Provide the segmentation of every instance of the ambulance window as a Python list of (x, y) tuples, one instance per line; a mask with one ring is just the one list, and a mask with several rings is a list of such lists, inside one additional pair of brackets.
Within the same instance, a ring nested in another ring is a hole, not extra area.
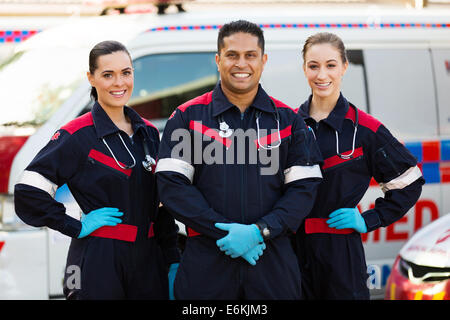
[(130, 101), (130, 105), (142, 116), (147, 119), (151, 119), (154, 124), (160, 128), (158, 121), (159, 118), (163, 123), (168, 118), (176, 107), (187, 101), (213, 89), (218, 80), (218, 74), (215, 62), (215, 54), (211, 52), (201, 53), (176, 53), (158, 54), (146, 56), (134, 60), (135, 78), (133, 94)]
[(364, 49), (364, 54), (368, 84), (371, 113), (383, 123), (398, 139), (418, 139), (425, 136), (437, 135), (437, 117), (432, 64), (429, 49), (412, 49)]

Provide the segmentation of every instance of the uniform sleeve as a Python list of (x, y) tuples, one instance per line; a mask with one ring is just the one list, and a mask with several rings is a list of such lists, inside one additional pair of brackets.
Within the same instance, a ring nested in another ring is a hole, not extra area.
[(66, 210), (63, 204), (58, 202), (54, 199), (56, 190), (70, 179), (77, 170), (79, 163), (80, 155), (76, 153), (80, 148), (69, 133), (60, 129), (54, 136), (50, 142), (42, 149), (25, 169), (20, 180), (15, 186), (14, 194), (15, 210), (17, 215), (27, 224), (37, 227), (41, 227), (45, 226), (58, 231), (70, 237), (77, 237), (81, 230), (81, 223), (76, 219), (66, 214)]
[(158, 243), (162, 250), (166, 264), (169, 265), (180, 261), (180, 254), (177, 247), (177, 240), (178, 226), (176, 225), (173, 217), (164, 206), (160, 206), (158, 210), (158, 214), (156, 218), (154, 227), (155, 235)]
[(302, 221), (310, 212), (314, 203), (318, 187), (322, 179), (320, 165), (323, 163), (321, 154), (312, 132), (306, 126), (302, 118), (297, 114), (292, 127), (292, 137), (289, 148), (287, 165), (284, 171), (285, 184), (284, 185), (283, 195), (277, 202), (270, 213), (260, 219), (268, 226), (272, 238), (284, 233), (285, 231), (290, 230), (296, 232)]
[[(214, 227), (214, 223), (221, 222), (227, 223), (230, 222), (212, 208), (201, 193), (196, 186), (192, 184), (195, 171), (192, 159), (194, 155), (190, 155), (187, 151), (191, 145), (191, 136), (186, 123), (183, 118), (183, 113), (178, 108), (173, 116), (168, 120), (163, 134), (159, 152), (158, 161), (156, 171), (158, 189), (161, 201), (173, 215), (178, 220), (194, 230), (202, 234), (215, 239), (220, 239), (227, 233)], [(187, 146), (183, 151), (182, 146)]]
[(389, 131), (389, 130), (381, 124), (377, 131), (374, 135), (369, 146), (367, 146), (369, 156), (368, 161), (369, 168), (375, 180), (379, 183), (384, 195), (376, 200), (374, 208), (363, 213), (362, 215), (366, 223), (369, 232), (381, 227), (385, 227), (400, 219), (416, 202), (420, 196), (423, 185), (425, 181), (420, 170), (417, 165), (417, 160)]

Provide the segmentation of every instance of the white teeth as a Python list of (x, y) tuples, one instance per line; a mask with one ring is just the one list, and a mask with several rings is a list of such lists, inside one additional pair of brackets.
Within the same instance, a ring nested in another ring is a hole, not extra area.
[(243, 78), (248, 77), (251, 75), (248, 73), (235, 73), (234, 76), (239, 78)]
[(121, 91), (117, 91), (111, 92), (112, 95), (116, 95), (119, 96), (124, 94), (125, 92), (125, 90)]
[(332, 83), (330, 82), (322, 84), (317, 83), (315, 84), (319, 87), (327, 87)]

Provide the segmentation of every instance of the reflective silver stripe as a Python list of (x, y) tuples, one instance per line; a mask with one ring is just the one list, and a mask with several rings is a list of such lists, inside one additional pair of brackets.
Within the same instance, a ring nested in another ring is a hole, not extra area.
[(285, 184), (287, 184), (293, 181), (308, 178), (322, 178), (321, 170), (320, 169), (319, 165), (314, 165), (312, 166), (293, 166), (289, 168), (284, 171), (285, 179)]
[(155, 173), (163, 171), (171, 171), (179, 173), (187, 177), (191, 183), (193, 182), (194, 172), (195, 170), (193, 166), (185, 161), (173, 158), (166, 158), (158, 160)]
[(410, 168), (403, 173), (403, 174), (396, 178), (386, 183), (380, 183), (380, 187), (385, 194), (388, 190), (398, 189), (402, 189), (415, 181), (422, 176), (422, 174), (420, 170), (417, 166)]
[(49, 180), (37, 172), (25, 170), (19, 182), (17, 183), (29, 185), (44, 191), (48, 193), (53, 199), (58, 188), (57, 184), (54, 183)]

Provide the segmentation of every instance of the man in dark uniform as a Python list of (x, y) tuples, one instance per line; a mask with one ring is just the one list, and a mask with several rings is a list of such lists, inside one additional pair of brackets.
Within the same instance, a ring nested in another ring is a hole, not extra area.
[(300, 273), (288, 235), (296, 230), (311, 208), (321, 176), (320, 166), (321, 157), (312, 135), (301, 118), (289, 107), (268, 95), (258, 83), (268, 56), (264, 52), (264, 39), (262, 30), (255, 24), (245, 21), (237, 21), (224, 25), (219, 31), (216, 61), (221, 78), (214, 90), (185, 103), (177, 108), (166, 125), (161, 144), (156, 172), (161, 200), (173, 215), (187, 226), (188, 239), (175, 281), (175, 298), (180, 299), (297, 299), (301, 298)]

